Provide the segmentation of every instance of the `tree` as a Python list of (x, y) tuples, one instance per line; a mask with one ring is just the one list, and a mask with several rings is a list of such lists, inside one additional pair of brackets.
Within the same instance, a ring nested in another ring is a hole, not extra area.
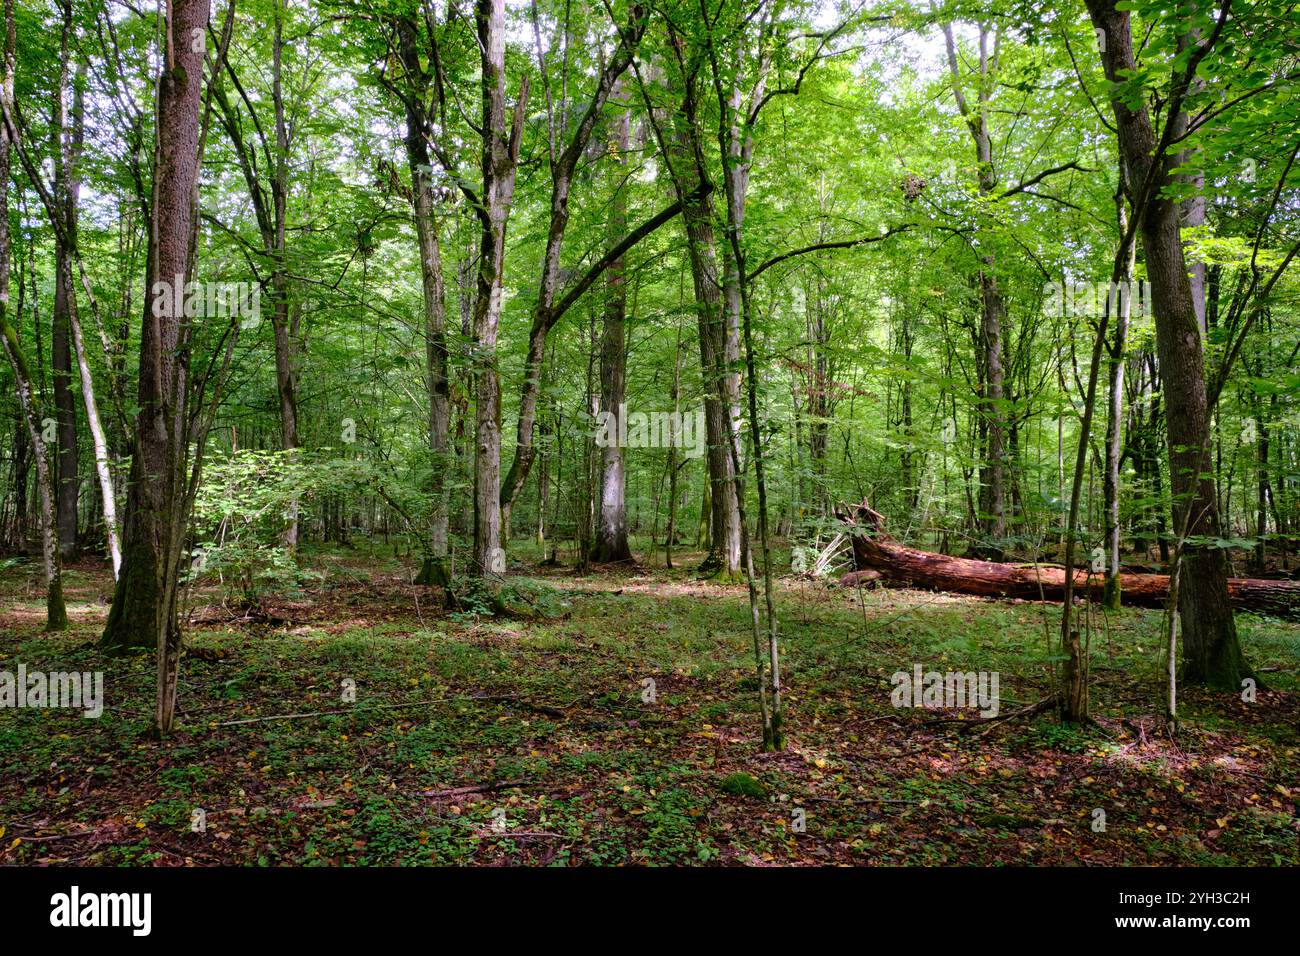
[(113, 651), (155, 644), (158, 676), (155, 720), (159, 733), (170, 732), (174, 717), (182, 638), (178, 617), (177, 594), (184, 538), (196, 480), (187, 473), (191, 440), (199, 436), (190, 405), (190, 366), (193, 329), (184, 307), (186, 278), (191, 272), (197, 211), (196, 188), (201, 153), (199, 120), (209, 0), (173, 0), (162, 30), (164, 43), (159, 71), (151, 229), (154, 253), (146, 288), (146, 306), (140, 341), (138, 405), (124, 530), (123, 565), (101, 644)]
[[(1227, 592), (1228, 571), (1225, 554), (1213, 544), (1221, 529), (1210, 454), (1209, 416), (1202, 341), (1181, 238), (1178, 203), (1167, 192), (1175, 167), (1169, 146), (1200, 63), (1220, 36), (1228, 18), (1232, 1), (1225, 2), (1207, 37), (1175, 62), (1159, 133), (1146, 104), (1134, 98), (1125, 85), (1136, 70), (1130, 12), (1118, 9), (1115, 0), (1087, 0), (1091, 19), (1105, 41), (1101, 57), (1107, 79), (1113, 84), (1110, 99), (1129, 183), (1129, 198), (1138, 221), (1146, 268), (1152, 289), (1161, 377), (1164, 389), (1174, 524), (1188, 535), (1181, 561), (1178, 609), (1183, 629), (1183, 680), (1235, 691), (1249, 671), (1242, 653)], [(1202, 8), (1195, 19), (1204, 21), (1208, 13)]]
[(491, 581), (504, 570), (500, 500), (501, 472), (501, 393), (496, 351), (501, 315), (506, 232), (515, 187), (528, 91), (528, 77), (522, 78), (512, 116), (507, 125), (506, 93), (504, 0), (478, 0), (475, 13), (481, 57), (482, 111), (482, 197), (467, 194), (480, 224), (479, 257), (473, 324), (476, 388), (474, 479), (475, 525), (473, 559), (480, 576)]
[[(606, 270), (621, 264), (624, 254), (678, 214), (681, 202), (672, 204), (624, 235), (609, 238), (605, 254), (568, 287), (563, 289), (562, 252), (571, 214), (569, 203), (574, 176), (614, 88), (631, 65), (647, 26), (647, 12), (635, 2), (629, 9), (629, 27), (619, 30), (616, 52), (599, 71), (596, 87), (561, 151), (556, 150), (568, 131), (562, 102), (559, 117), (555, 116), (540, 37), (535, 24), (539, 66), (547, 97), (547, 154), (550, 171), (550, 195), (547, 231), (521, 389), (514, 459), (502, 485), (502, 520), (508, 537), (511, 511), (526, 482), (535, 455), (534, 438), (538, 399), (544, 382), (547, 339), (552, 329)], [(568, 75), (564, 76), (564, 89), (568, 87)]]
[[(1007, 536), (1006, 493), (1008, 463), (1004, 387), (1004, 359), (1002, 329), (1005, 307), (992, 251), (980, 255), (980, 268), (975, 277), (976, 296), (979, 302), (980, 318), (977, 339), (977, 367), (980, 373), (981, 430), (985, 439), (980, 468), (979, 521), (985, 535), (995, 542)], [(989, 125), (989, 102), (997, 81), (1002, 32), (982, 23), (979, 27), (979, 53), (975, 105), (970, 105), (964, 92), (951, 23), (943, 23), (943, 32), (954, 97), (975, 147), (979, 195), (985, 199), (991, 198), (998, 184), (998, 172)], [(992, 53), (987, 49), (991, 31), (993, 38)], [(992, 545), (992, 554), (1000, 553), (999, 545)]]
[[(406, 126), (405, 147), (411, 178), (411, 195), (418, 242), (425, 328), (425, 383), (428, 402), (428, 445), (431, 472), (430, 493), (432, 501), (427, 547), (417, 583), (447, 587), (451, 584), (448, 557), (450, 444), (448, 436), (450, 405), (445, 287), (436, 209), (437, 200), (428, 143), (434, 135), (429, 101), (431, 80), (442, 90), (442, 77), (431, 77), (432, 69), (422, 68), (417, 42), (418, 30), (413, 18), (404, 17), (394, 20), (399, 55), (403, 70), (403, 85), (390, 84), (404, 105)], [(445, 100), (440, 98), (435, 107), (442, 122), (446, 122)], [(429, 36), (429, 47), (435, 49), (436, 38)]]
[(39, 409), (31, 372), (14, 327), (8, 320), (11, 251), (9, 223), (9, 178), (11, 159), (11, 144), (18, 140), (18, 131), (14, 119), (14, 78), (16, 33), (12, 0), (5, 0), (5, 32), (0, 60), (0, 108), (3, 112), (3, 121), (0, 125), (0, 342), (13, 373), (20, 410), (33, 451), (37, 476), (42, 557), (47, 589), (47, 630), (61, 630), (67, 628), (68, 621), (62, 590), (61, 554), (59, 549), (52, 458), (42, 423), (43, 417)]
[[(236, 156), (253, 207), (261, 245), (259, 252), (269, 272), (276, 383), (282, 450), (291, 452), (299, 447), (297, 369), (298, 311), (291, 309), (290, 274), (287, 238), (292, 160), (301, 132), (298, 118), (321, 70), (304, 69), (295, 102), (286, 103), (284, 62), (286, 53), (285, 21), (289, 14), (284, 0), (272, 0), (270, 119), (260, 114), (229, 58), (223, 64), (251, 124), (253, 141), (246, 136), (242, 116), (222, 82), (212, 84), (221, 122)], [(292, 503), (283, 541), (290, 550), (296, 547), (298, 539), (297, 502)]]
[[(626, 324), (627, 298), (625, 264), (621, 255), (610, 266), (605, 277), (605, 297), (600, 357), (600, 407), (602, 412), (622, 420), (626, 390)], [(598, 509), (591, 560), (598, 563), (630, 562), (633, 558), (627, 540), (625, 463), (622, 449), (617, 441), (610, 441), (601, 448), (601, 470)], [(627, 91), (621, 77), (612, 98), (618, 112), (610, 121), (609, 147), (614, 191), (609, 218), (611, 245), (616, 244), (626, 230), (627, 215), (628, 169), (627, 153), (630, 146), (630, 117)]]

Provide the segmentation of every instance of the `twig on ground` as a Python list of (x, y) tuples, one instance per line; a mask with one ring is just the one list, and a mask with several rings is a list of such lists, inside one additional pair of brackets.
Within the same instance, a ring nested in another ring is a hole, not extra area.
[(513, 780), (500, 780), (489, 783), (441, 790), (422, 791), (420, 795), (428, 798), (439, 799), (449, 798), (521, 787), (530, 782), (524, 779), (517, 779)]

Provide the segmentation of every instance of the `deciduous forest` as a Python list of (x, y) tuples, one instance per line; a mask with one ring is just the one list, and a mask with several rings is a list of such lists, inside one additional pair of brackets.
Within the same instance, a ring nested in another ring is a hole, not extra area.
[(1300, 865), (1300, 8), (1287, 0), (171, 0), (3, 0), (0, 114), (0, 864), (27, 866), (668, 865), (672, 866)]

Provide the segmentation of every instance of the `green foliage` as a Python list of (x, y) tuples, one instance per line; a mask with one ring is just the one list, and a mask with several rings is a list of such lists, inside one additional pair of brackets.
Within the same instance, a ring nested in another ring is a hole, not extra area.
[(541, 618), (555, 618), (561, 616), (572, 606), (563, 592), (540, 581), (517, 577), (509, 579), (499, 592), (499, 596), (504, 604), (508, 607), (523, 609)]
[(307, 463), (296, 453), (245, 451), (222, 457), (212, 456), (205, 465), (205, 477), (194, 505), (192, 532), (196, 543), (191, 552), (189, 580), (199, 580), (206, 576), (220, 577), (232, 593), (239, 593), (246, 602), (254, 603), (264, 594), (298, 586), (304, 580), (291, 551), (281, 543), (296, 508), (302, 507), (322, 488), (334, 482), (330, 462)]
[(1076, 725), (1039, 720), (1033, 727), (1039, 743), (1048, 748), (1068, 753), (1082, 753), (1096, 744), (1087, 732)]
[(760, 799), (765, 798), (767, 794), (766, 788), (754, 777), (744, 772), (736, 772), (729, 775), (720, 782), (719, 788), (722, 792), (732, 795)]

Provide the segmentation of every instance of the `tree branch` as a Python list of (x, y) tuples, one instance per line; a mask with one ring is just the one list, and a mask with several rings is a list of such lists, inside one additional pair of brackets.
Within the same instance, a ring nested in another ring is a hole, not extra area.
[(747, 275), (746, 281), (751, 282), (769, 268), (783, 261), (812, 252), (831, 249), (846, 249), (882, 241), (892, 236), (914, 228), (910, 223), (894, 227), (880, 234), (845, 240), (818, 243), (782, 253), (767, 260)]

